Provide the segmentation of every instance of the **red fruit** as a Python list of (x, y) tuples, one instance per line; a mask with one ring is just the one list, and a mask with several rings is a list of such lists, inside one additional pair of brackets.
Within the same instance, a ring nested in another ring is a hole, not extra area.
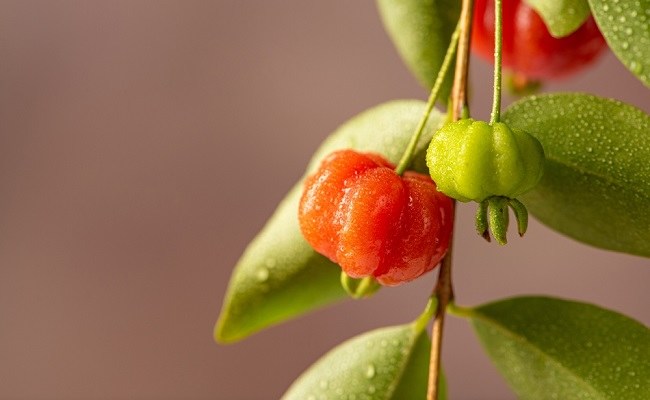
[[(504, 67), (529, 78), (548, 79), (565, 77), (578, 71), (594, 61), (606, 49), (606, 44), (592, 16), (572, 34), (561, 38), (552, 37), (540, 16), (525, 3), (518, 0), (503, 1), (503, 38), (502, 61)], [(472, 30), (472, 48), (474, 52), (493, 63), (494, 51), (494, 0), (476, 0)]]
[(396, 285), (413, 280), (436, 266), (448, 249), (452, 227), (452, 200), (437, 190), (433, 181), (426, 175), (410, 172), (400, 176), (395, 173), (394, 166), (378, 155), (342, 150), (328, 155), (314, 174), (307, 178), (299, 209), (299, 222), (304, 237), (316, 250), (341, 266), (345, 273), (354, 278), (373, 276), (383, 285)]

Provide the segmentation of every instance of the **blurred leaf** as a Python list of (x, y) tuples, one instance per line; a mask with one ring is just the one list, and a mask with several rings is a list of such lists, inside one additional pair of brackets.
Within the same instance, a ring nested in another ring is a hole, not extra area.
[[(340, 285), (340, 268), (321, 255), (317, 254), (303, 238), (298, 225), (297, 211), (303, 185), (299, 182), (281, 203), (263, 229), (250, 244), (238, 262), (232, 275), (219, 319), (215, 328), (215, 339), (224, 343), (237, 341), (268, 326), (276, 324), (348, 296)], [(404, 100), (385, 103), (361, 113), (344, 124), (320, 146), (310, 164), (310, 171), (316, 169), (321, 159), (334, 150), (348, 148), (380, 153), (395, 163), (399, 160), (425, 108), (424, 102), (413, 100)], [(424, 152), (433, 132), (443, 121), (441, 114), (434, 110), (419, 145), (413, 166), (415, 170), (426, 171)]]
[[(330, 351), (300, 376), (289, 389), (282, 400), (300, 400), (325, 398), (332, 399), (350, 399), (387, 400), (422, 399), (426, 398), (431, 343), (424, 329), (418, 329), (412, 324), (374, 330), (350, 339)], [(441, 376), (440, 381), (441, 386), (438, 399), (442, 400), (447, 398), (445, 380)]]
[[(442, 63), (453, 32), (459, 19), (461, 2), (453, 0), (377, 0), (377, 5), (385, 27), (394, 44), (405, 63), (421, 84), (428, 89), (432, 88)], [(453, 78), (453, 74), (449, 72), (438, 98), (443, 104), (448, 98)]]
[(506, 110), (502, 120), (512, 127), (527, 131), (539, 139), (546, 153), (545, 173), (538, 186), (521, 199), (533, 215), (550, 227), (583, 242), (599, 247), (649, 257), (650, 253), (650, 156), (650, 117), (638, 108), (616, 101), (583, 94), (566, 93), (530, 97), (514, 104)]
[(557, 38), (567, 36), (577, 30), (583, 24), (590, 14), (590, 8), (587, 0), (525, 0), (525, 2), (537, 12), (543, 19), (552, 36)]
[(466, 316), (470, 318), (483, 346), (497, 367), (520, 398), (533, 400), (562, 399), (579, 399), (646, 400), (650, 398), (650, 330), (638, 322), (620, 314), (589, 304), (544, 297), (520, 297), (488, 304), (465, 312)]
[(590, 5), (596, 21), (609, 46), (623, 64), (647, 86), (650, 86), (650, 25), (649, 20), (650, 0), (621, 1), (603, 0), (589, 0)]

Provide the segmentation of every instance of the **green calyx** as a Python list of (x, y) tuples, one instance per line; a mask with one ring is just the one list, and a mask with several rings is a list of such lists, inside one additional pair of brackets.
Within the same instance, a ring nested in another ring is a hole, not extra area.
[(501, 246), (507, 244), (507, 230), (509, 223), (509, 207), (513, 210), (517, 224), (519, 236), (523, 236), (527, 230), (528, 220), (528, 212), (524, 205), (516, 199), (511, 199), (506, 197), (494, 196), (480, 202), (476, 215), (476, 227), (477, 233), (489, 242), (492, 236)]
[(370, 276), (359, 279), (352, 278), (342, 271), (340, 276), (341, 284), (344, 289), (352, 298), (357, 299), (366, 298), (371, 296), (380, 289), (381, 286), (374, 277)]
[(526, 132), (508, 127), (505, 123), (496, 122), (491, 125), (485, 122), (471, 119), (462, 119), (458, 121), (446, 123), (435, 134), (428, 148), (426, 160), (431, 176), (440, 191), (450, 197), (463, 202), (473, 201), (480, 202), (494, 196), (504, 197), (512, 199), (532, 189), (540, 180), (543, 172), (544, 152), (540, 142), (534, 137)]

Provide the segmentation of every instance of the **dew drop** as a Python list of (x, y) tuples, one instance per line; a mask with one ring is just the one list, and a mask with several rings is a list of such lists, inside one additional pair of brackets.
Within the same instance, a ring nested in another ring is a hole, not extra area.
[(269, 277), (269, 272), (267, 268), (259, 268), (256, 272), (255, 277), (256, 275), (257, 280), (261, 282), (265, 282)]
[(375, 377), (376, 373), (376, 369), (374, 365), (373, 364), (369, 364), (365, 372), (365, 376), (369, 379), (371, 379)]
[(643, 66), (639, 63), (635, 61), (632, 61), (630, 64), (630, 68), (633, 73), (638, 74), (642, 72), (643, 70)]

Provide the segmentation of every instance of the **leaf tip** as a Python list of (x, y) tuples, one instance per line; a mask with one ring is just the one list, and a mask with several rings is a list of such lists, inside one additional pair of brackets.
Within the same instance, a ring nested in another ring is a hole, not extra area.
[(214, 326), (213, 331), (213, 338), (217, 344), (224, 345), (231, 344), (243, 339), (244, 335), (236, 329), (233, 329), (232, 325), (229, 321), (228, 315), (226, 312), (222, 312)]

